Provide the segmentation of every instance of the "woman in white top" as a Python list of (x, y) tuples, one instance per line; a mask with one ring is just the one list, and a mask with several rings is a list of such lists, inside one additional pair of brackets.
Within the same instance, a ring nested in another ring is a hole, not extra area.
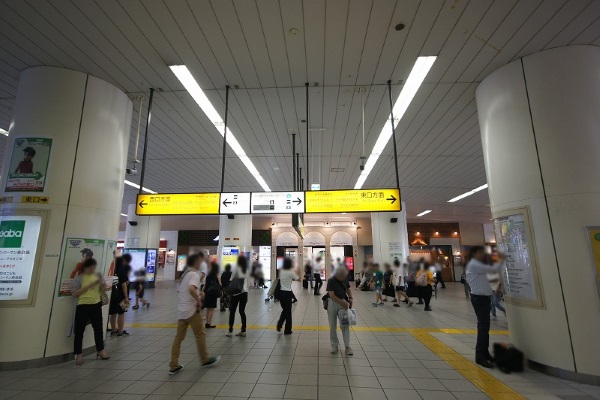
[(239, 304), (239, 312), (242, 324), (240, 332), (234, 336), (246, 337), (246, 318), (245, 309), (248, 299), (248, 281), (250, 277), (250, 268), (248, 268), (248, 261), (246, 257), (242, 255), (240, 255), (237, 260), (237, 265), (233, 268), (230, 285), (234, 285), (236, 280), (242, 280), (243, 284), (242, 291), (238, 294), (233, 293), (231, 295), (230, 311), (229, 320), (229, 329), (226, 335), (228, 337), (232, 336), (236, 310)]
[(282, 270), (279, 273), (279, 278), (280, 290), (279, 299), (282, 309), (281, 315), (277, 324), (277, 331), (280, 333), (285, 322), (285, 327), (284, 334), (287, 335), (292, 334), (292, 304), (293, 300), (292, 281), (298, 280), (298, 276), (292, 271), (293, 262), (290, 258), (284, 259)]
[(406, 268), (400, 266), (400, 261), (396, 258), (394, 261), (395, 277), (395, 286), (397, 302), (394, 305), (394, 307), (400, 307), (400, 298), (403, 297), (405, 302), (407, 303), (409, 307), (414, 304), (406, 294), (406, 287), (405, 276)]

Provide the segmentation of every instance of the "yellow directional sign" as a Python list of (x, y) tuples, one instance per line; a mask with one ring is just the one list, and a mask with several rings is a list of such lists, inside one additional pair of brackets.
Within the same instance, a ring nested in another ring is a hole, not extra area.
[(188, 215), (201, 214), (206, 215), (215, 214), (219, 214), (219, 205), (220, 193), (194, 193), (190, 194), (138, 194), (137, 198), (136, 215)]
[(305, 192), (305, 201), (306, 213), (350, 212), (371, 212), (394, 211), (401, 211), (401, 202), (399, 189), (396, 188), (392, 189), (373, 189), (351, 190), (315, 191), (309, 191)]

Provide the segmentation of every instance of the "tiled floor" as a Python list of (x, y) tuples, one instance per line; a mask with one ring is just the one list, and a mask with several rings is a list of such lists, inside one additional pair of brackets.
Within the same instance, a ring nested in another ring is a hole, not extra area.
[[(175, 290), (172, 283), (159, 282), (156, 289), (145, 291), (152, 303), (151, 309), (131, 310), (126, 314), (131, 336), (106, 339), (111, 358), (108, 362), (88, 358), (83, 366), (78, 367), (71, 362), (44, 368), (0, 373), (0, 399), (28, 400), (43, 399), (69, 400), (79, 398), (86, 400), (243, 399), (247, 398), (360, 400), (395, 399), (539, 399), (600, 399), (600, 387), (572, 383), (534, 372), (506, 375), (496, 371), (484, 371), (471, 362), (474, 351), (474, 315), (460, 285), (451, 283), (432, 302), (433, 312), (424, 312), (420, 306), (393, 308), (390, 303), (378, 308), (371, 308), (372, 293), (355, 293), (359, 321), (351, 336), (354, 356), (331, 355), (326, 313), (322, 308), (320, 298), (299, 287), (294, 288), (299, 301), (293, 308), (294, 335), (281, 337), (272, 329), (280, 311), (279, 304), (265, 303), (263, 290), (251, 289), (247, 312), (250, 327), (246, 338), (226, 338), (221, 325), (207, 334), (210, 353), (223, 356), (221, 362), (211, 369), (201, 369), (191, 333), (183, 344), (181, 360), (186, 369), (172, 378), (167, 374), (170, 349), (174, 333)], [(507, 322), (503, 318), (491, 324), (496, 332), (491, 341), (506, 341)], [(215, 324), (226, 324), (227, 313), (217, 313)]]

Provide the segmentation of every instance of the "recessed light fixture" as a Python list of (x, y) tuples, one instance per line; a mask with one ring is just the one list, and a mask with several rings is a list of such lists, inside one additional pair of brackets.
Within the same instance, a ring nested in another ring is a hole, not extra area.
[(416, 235), (419, 236), (420, 234), (420, 232), (416, 232)]
[(9, 132), (7, 130), (0, 128), (0, 134), (6, 136), (8, 136)]
[(488, 188), (488, 184), (487, 183), (483, 185), (472, 190), (462, 194), (447, 201), (450, 202), (455, 202), (469, 196), (474, 194), (478, 192), (487, 188)]
[(435, 235), (439, 235), (439, 232), (437, 231), (436, 230)]
[(431, 210), (426, 210), (422, 212), (418, 214), (417, 213), (417, 217), (420, 217), (425, 215), (433, 211)]
[[(393, 120), (394, 128), (399, 123), (422, 83), (431, 68), (437, 57), (435, 56), (422, 56), (417, 59), (393, 107), (394, 121)], [(375, 144), (355, 185), (354, 189), (361, 189), (367, 178), (392, 135), (392, 131), (386, 123), (382, 129)], [(391, 121), (390, 116), (387, 121)]]
[(340, 213), (343, 215), (344, 215), (348, 214), (345, 212)]
[[(135, 188), (138, 189), (141, 187), (137, 184), (133, 182), (127, 180), (123, 180), (125, 184)], [(157, 194), (157, 192), (156, 192), (144, 187), (143, 189), (142, 187), (142, 191), (151, 194)]]
[(458, 235), (458, 231), (457, 233), (455, 230), (454, 235)]
[[(223, 130), (224, 122), (223, 120), (188, 69), (185, 65), (171, 65), (170, 68), (175, 75), (193, 98), (221, 135), (224, 134)], [(229, 128), (227, 128), (227, 142), (248, 170), (254, 177), (262, 188), (267, 192), (271, 191), (265, 180), (262, 177)]]
[(396, 25), (395, 24), (395, 29), (396, 31), (400, 31), (404, 29), (405, 28), (405, 24), (401, 23), (400, 23)]

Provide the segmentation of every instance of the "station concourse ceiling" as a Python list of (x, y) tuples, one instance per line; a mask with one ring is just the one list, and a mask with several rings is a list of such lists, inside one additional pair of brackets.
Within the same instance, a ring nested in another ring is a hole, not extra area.
[[(168, 67), (184, 63), (222, 117), (225, 109), (225, 85), (231, 85), (229, 125), (241, 146), (273, 192), (292, 189), (292, 133), (296, 133), (304, 172), (306, 168), (305, 82), (309, 82), (311, 144), (311, 182), (320, 182), (322, 189), (353, 189), (359, 175), (362, 150), (361, 99), (359, 88), (365, 88), (365, 151), (368, 156), (390, 113), (386, 82), (390, 78), (395, 100), (418, 56), (439, 56), (396, 129), (401, 191), (410, 220), (424, 210), (433, 210), (418, 220), (488, 222), (491, 217), (487, 189), (452, 204), (447, 200), (486, 183), (474, 90), (480, 81), (502, 65), (527, 54), (565, 45), (600, 45), (600, 1), (590, 0), (408, 0), (51, 0), (1, 0), (0, 5), (0, 129), (9, 129), (20, 72), (30, 66), (51, 65), (87, 72), (120, 87), (135, 102), (128, 159), (133, 160), (138, 116), (138, 96), (144, 96), (141, 129), (143, 139), (148, 91), (151, 86), (156, 89), (149, 140), (145, 186), (156, 192), (203, 192), (220, 191), (222, 136)], [(235, 192), (263, 190), (232, 150), (228, 149), (225, 190)], [(391, 140), (362, 188), (391, 187), (396, 184)], [(122, 213), (135, 201), (136, 189), (126, 185)], [(3, 155), (7, 137), (0, 136), (0, 151)], [(139, 182), (139, 174), (125, 177), (132, 182)]]

